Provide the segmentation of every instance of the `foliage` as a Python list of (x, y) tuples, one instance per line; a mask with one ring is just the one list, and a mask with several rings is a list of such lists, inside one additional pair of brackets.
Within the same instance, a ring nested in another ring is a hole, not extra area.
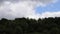
[(3, 18), (0, 20), (0, 34), (60, 34), (60, 17), (56, 17), (54, 18), (50, 17), (48, 18), (41, 19), (39, 18), (38, 20), (25, 18), (17, 18), (14, 20), (10, 20)]

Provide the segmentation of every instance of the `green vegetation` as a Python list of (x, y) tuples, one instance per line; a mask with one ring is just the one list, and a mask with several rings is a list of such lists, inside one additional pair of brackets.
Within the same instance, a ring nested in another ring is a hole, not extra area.
[(10, 20), (3, 18), (0, 20), (0, 34), (60, 34), (60, 17), (56, 17), (54, 18), (50, 17), (48, 18), (41, 19), (39, 18), (38, 20), (25, 18), (17, 18), (14, 20)]

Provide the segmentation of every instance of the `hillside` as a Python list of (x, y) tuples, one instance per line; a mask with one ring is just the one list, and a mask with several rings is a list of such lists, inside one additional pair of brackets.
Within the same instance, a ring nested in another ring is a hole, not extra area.
[(48, 18), (41, 19), (39, 18), (38, 20), (26, 18), (17, 18), (14, 20), (10, 20), (3, 18), (0, 20), (0, 34), (60, 34), (60, 17), (56, 17), (54, 18), (50, 17)]

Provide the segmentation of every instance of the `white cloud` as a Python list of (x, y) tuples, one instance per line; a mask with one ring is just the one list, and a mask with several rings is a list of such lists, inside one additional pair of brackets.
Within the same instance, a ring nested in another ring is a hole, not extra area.
[(60, 11), (55, 11), (57, 12), (46, 12), (42, 14), (41, 13), (41, 18), (45, 18), (52, 17), (60, 17)]
[(37, 6), (43, 6), (49, 4), (49, 3), (54, 3), (56, 1), (53, 2), (53, 0), (0, 0), (0, 18), (3, 18), (12, 19), (20, 17), (20, 18), (23, 17), (36, 18), (36, 19), (40, 17), (44, 17), (42, 16), (46, 17), (45, 16), (44, 14), (40, 15), (41, 14), (36, 14), (35, 9), (33, 9)]

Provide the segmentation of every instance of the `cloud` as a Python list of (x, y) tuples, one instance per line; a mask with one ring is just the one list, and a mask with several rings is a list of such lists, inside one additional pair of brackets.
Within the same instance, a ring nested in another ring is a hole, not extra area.
[(38, 6), (44, 6), (48, 4), (53, 3), (56, 1), (54, 0), (0, 0), (0, 18), (4, 18), (11, 19), (24, 17), (34, 18), (38, 19), (39, 18), (43, 15), (46, 16), (43, 14), (41, 15), (36, 13), (35, 11), (35, 7)]
[(41, 18), (45, 18), (52, 17), (60, 17), (60, 11), (52, 12), (47, 12), (49, 11), (46, 12), (41, 14)]
[(8, 2), (14, 3), (21, 2), (25, 2), (31, 5), (35, 5), (33, 6), (37, 5), (41, 6), (42, 5), (43, 6), (47, 4), (54, 3), (58, 1), (56, 0), (0, 0), (0, 4), (1, 4), (7, 1)]

